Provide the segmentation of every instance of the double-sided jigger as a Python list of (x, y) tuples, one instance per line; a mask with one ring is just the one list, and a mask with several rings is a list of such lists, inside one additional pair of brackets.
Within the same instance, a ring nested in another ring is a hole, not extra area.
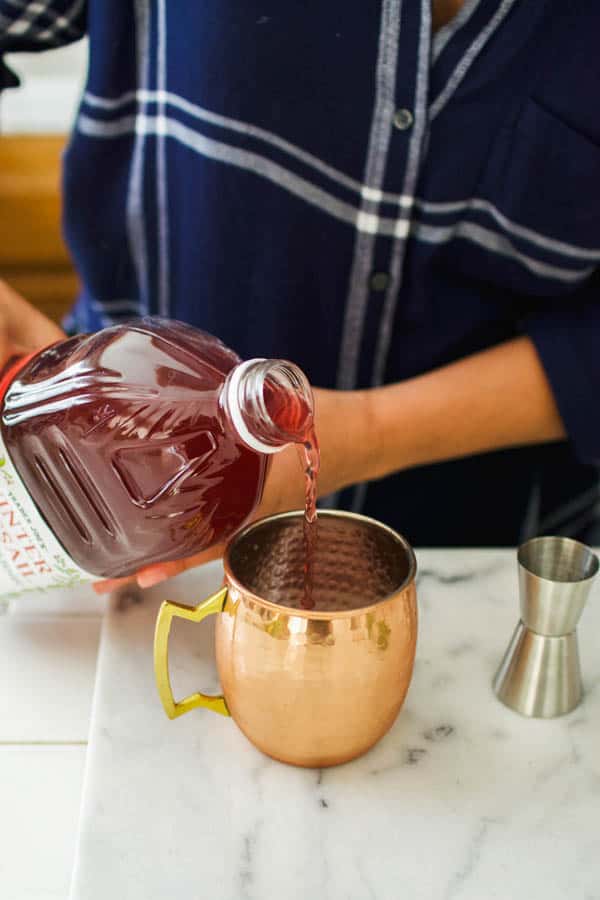
[(533, 539), (522, 545), (518, 551), (519, 585), (521, 619), (516, 628), (493, 682), (493, 690), (503, 703), (521, 714), (532, 717), (549, 718), (567, 713), (578, 705), (583, 696), (576, 627), (586, 602), (591, 586), (599, 568), (598, 558), (587, 546), (574, 540), (560, 537), (542, 537)]

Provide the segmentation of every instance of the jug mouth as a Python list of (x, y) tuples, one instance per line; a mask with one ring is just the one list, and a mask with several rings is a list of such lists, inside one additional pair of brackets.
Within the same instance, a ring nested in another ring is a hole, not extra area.
[(540, 579), (551, 583), (558, 582), (564, 584), (581, 584), (593, 579), (599, 571), (600, 563), (595, 553), (586, 545), (574, 539), (560, 536), (543, 536), (531, 539), (519, 547), (517, 556), (519, 564), (530, 574)]
[(308, 619), (327, 619), (349, 618), (362, 615), (376, 609), (383, 603), (392, 600), (407, 589), (416, 580), (417, 566), (415, 554), (406, 538), (388, 526), (367, 516), (342, 510), (319, 510), (318, 521), (322, 524), (342, 521), (382, 545), (382, 558), (387, 558), (391, 566), (389, 588), (374, 600), (342, 609), (304, 608), (299, 604), (290, 605), (265, 596), (257, 586), (257, 577), (253, 574), (252, 567), (262, 556), (264, 551), (269, 545), (269, 539), (278, 532), (289, 531), (295, 527), (297, 536), (302, 534), (304, 510), (295, 510), (262, 518), (242, 528), (231, 537), (226, 548), (223, 561), (226, 578), (233, 601), (242, 597), (281, 614)]

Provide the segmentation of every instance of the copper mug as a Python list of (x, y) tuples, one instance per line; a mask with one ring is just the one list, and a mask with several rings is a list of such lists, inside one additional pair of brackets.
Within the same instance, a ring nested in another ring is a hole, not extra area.
[[(301, 512), (288, 513), (259, 520), (234, 535), (224, 552), (224, 588), (194, 608), (164, 601), (157, 617), (154, 649), (156, 684), (165, 710), (170, 719), (201, 706), (232, 717), (245, 736), (264, 753), (285, 763), (318, 768), (344, 763), (366, 752), (390, 729), (402, 705), (412, 676), (417, 636), (416, 557), (406, 540), (390, 528), (367, 517), (341, 511), (325, 511), (319, 515), (314, 567), (316, 609), (302, 609), (304, 549)], [(180, 701), (174, 700), (168, 672), (168, 642), (172, 618), (179, 617), (195, 622), (216, 613), (216, 660), (223, 693), (220, 697), (196, 693)], [(339, 608), (327, 612), (328, 598)]]

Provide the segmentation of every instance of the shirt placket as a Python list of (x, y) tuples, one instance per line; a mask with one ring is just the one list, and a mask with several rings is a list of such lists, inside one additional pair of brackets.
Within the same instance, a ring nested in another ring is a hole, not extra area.
[[(357, 218), (353, 266), (351, 272), (338, 374), (338, 387), (344, 389), (373, 387), (383, 383), (401, 288), (407, 241), (426, 133), (431, 20), (430, 0), (396, 2), (383, 0), (379, 49), (375, 81), (376, 90), (362, 194), (362, 206)], [(355, 489), (350, 504), (356, 510), (361, 510), (368, 487), (363, 483)]]
[(384, 383), (387, 364), (402, 287), (405, 260), (416, 188), (422, 163), (426, 134), (431, 21), (429, 0), (421, 0), (418, 4), (404, 3), (401, 11), (396, 70), (391, 88), (391, 102), (387, 110), (389, 138), (386, 150), (382, 186), (371, 214), (377, 219), (377, 230), (374, 241), (370, 268), (366, 275), (367, 298), (356, 383), (357, 387), (374, 387)]

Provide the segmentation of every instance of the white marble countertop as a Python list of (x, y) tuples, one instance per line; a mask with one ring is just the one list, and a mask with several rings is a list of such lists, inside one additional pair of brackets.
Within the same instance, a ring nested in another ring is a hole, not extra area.
[[(163, 900), (168, 897), (190, 900), (386, 900), (455, 900), (593, 900), (600, 897), (600, 843), (597, 818), (600, 801), (600, 606), (597, 586), (580, 624), (580, 645), (586, 693), (582, 706), (565, 718), (547, 721), (524, 719), (502, 706), (494, 697), (489, 683), (517, 619), (516, 565), (513, 551), (462, 551), (419, 552), (420, 629), (415, 674), (404, 708), (391, 732), (366, 756), (345, 766), (321, 771), (299, 770), (271, 761), (254, 749), (231, 722), (201, 709), (172, 722), (166, 719), (155, 692), (152, 668), (152, 634), (157, 603), (166, 596), (192, 604), (219, 582), (219, 569), (213, 565), (149, 592), (143, 603), (107, 615), (103, 625), (77, 857), (72, 889), (72, 900)], [(176, 694), (215, 687), (210, 627), (176, 622), (171, 670)]]
[(76, 590), (27, 595), (12, 602), (9, 610), (0, 609), (0, 897), (4, 900), (66, 900), (71, 878), (76, 840), (101, 616), (106, 604), (87, 587)]

